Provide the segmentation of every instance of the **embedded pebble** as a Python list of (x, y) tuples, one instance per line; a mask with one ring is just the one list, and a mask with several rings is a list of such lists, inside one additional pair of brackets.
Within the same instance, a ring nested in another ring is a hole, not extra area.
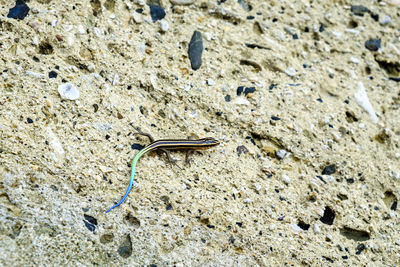
[(22, 0), (16, 0), (16, 5), (12, 8), (9, 11), (7, 18), (10, 18), (22, 20), (26, 17), (29, 12), (30, 9), (28, 5)]
[(358, 82), (358, 91), (355, 93), (354, 94), (355, 99), (358, 104), (367, 111), (371, 118), (372, 122), (377, 123), (378, 121), (378, 119), (372, 106), (367, 95), (365, 88), (362, 82)]
[(153, 23), (164, 18), (166, 14), (163, 8), (159, 6), (153, 5), (152, 6), (151, 4), (150, 9), (151, 16)]
[(368, 50), (373, 51), (378, 51), (381, 47), (381, 40), (379, 39), (370, 39), (365, 42), (365, 46)]
[(171, 3), (177, 5), (188, 5), (192, 4), (196, 2), (196, 0), (170, 0)]
[(79, 91), (73, 84), (69, 83), (63, 83), (58, 87), (58, 91), (62, 99), (75, 100), (77, 100), (78, 99), (80, 95)]
[(161, 21), (160, 19), (160, 28), (162, 32), (167, 32), (169, 28), (169, 24), (166, 20), (162, 19)]
[(214, 86), (216, 84), (214, 80), (210, 79), (209, 80), (208, 78), (207, 83), (209, 86)]
[(285, 184), (289, 184), (290, 182), (290, 177), (288, 175), (284, 174), (282, 176), (282, 180)]
[(287, 69), (284, 71), (288, 76), (295, 76), (296, 74), (296, 70), (294, 68), (291, 67)]
[(276, 155), (278, 159), (282, 159), (289, 153), (285, 150), (280, 150), (276, 151), (275, 155)]
[(132, 18), (135, 23), (139, 24), (143, 22), (143, 18), (142, 14), (139, 13), (135, 11), (133, 12), (132, 12), (131, 16)]
[(36, 78), (42, 78), (46, 75), (43, 74), (31, 71), (26, 71), (26, 74), (29, 76)]
[(380, 20), (380, 24), (384, 26), (385, 25), (389, 24), (391, 20), (391, 17), (387, 15), (386, 15)]
[(191, 64), (192, 69), (195, 70), (199, 69), (202, 64), (202, 59), (203, 45), (202, 36), (200, 32), (198, 31), (194, 31), (189, 44), (189, 48), (188, 51), (189, 57)]

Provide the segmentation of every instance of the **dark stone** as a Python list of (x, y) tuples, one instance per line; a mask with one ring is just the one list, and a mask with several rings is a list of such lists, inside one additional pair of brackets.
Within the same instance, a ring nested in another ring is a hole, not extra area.
[(131, 239), (129, 234), (128, 234), (123, 242), (118, 249), (118, 253), (121, 257), (126, 258), (130, 257), (132, 254), (132, 244)]
[(140, 150), (144, 148), (145, 147), (139, 144), (136, 143), (131, 145), (132, 150)]
[(256, 17), (249, 15), (251, 16), (247, 16), (246, 19), (248, 20), (252, 20)]
[(166, 14), (163, 8), (159, 6), (153, 5), (150, 6), (150, 11), (153, 23), (164, 18)]
[(236, 150), (237, 150), (238, 156), (239, 156), (243, 153), (245, 154), (249, 152), (247, 148), (244, 146), (238, 146)]
[(324, 32), (325, 28), (326, 27), (322, 24), (321, 23), (319, 30), (319, 32)]
[(57, 78), (58, 75), (57, 72), (53, 71), (50, 71), (49, 74), (49, 78)]
[(366, 13), (370, 11), (369, 10), (368, 8), (361, 5), (352, 5), (351, 8), (351, 12), (356, 15), (359, 16), (363, 16), (365, 12)]
[(239, 96), (243, 93), (244, 89), (244, 86), (239, 86), (237, 89), (237, 96)]
[(84, 218), (90, 223), (94, 225), (95, 225), (99, 224), (97, 223), (97, 219), (89, 215), (84, 214)]
[(23, 20), (27, 15), (30, 9), (23, 0), (17, 0), (15, 6), (9, 10), (7, 17), (10, 18)]
[(374, 18), (374, 21), (378, 22), (379, 20), (379, 14), (371, 13), (370, 15), (373, 20)]
[(89, 231), (93, 232), (94, 234), (96, 227), (96, 226), (91, 223), (87, 222), (89, 221), (83, 220), (85, 225)]
[(365, 42), (365, 46), (368, 50), (373, 51), (378, 51), (380, 49), (381, 45), (381, 40), (379, 39), (370, 39)]
[(33, 120), (31, 118), (27, 118), (27, 123), (33, 123)]
[(254, 88), (256, 87), (246, 87), (244, 91), (244, 95), (246, 96), (251, 93), (254, 93), (256, 89)]
[(271, 116), (271, 119), (275, 121), (281, 120), (282, 119), (276, 116)]
[(397, 207), (397, 201), (395, 200), (392, 204), (390, 208), (391, 210), (396, 211)]
[(297, 34), (293, 34), (292, 36), (294, 40), (300, 39), (299, 38)]
[(203, 45), (202, 36), (200, 32), (198, 31), (194, 31), (189, 44), (188, 55), (189, 53), (189, 58), (191, 62), (191, 66), (193, 70), (195, 70), (199, 69), (202, 64), (202, 59)]
[(360, 255), (362, 251), (366, 249), (366, 246), (362, 243), (358, 245), (357, 244), (356, 251), (357, 249), (356, 254), (356, 255)]
[(335, 213), (330, 207), (326, 206), (324, 212), (323, 216), (320, 219), (321, 222), (328, 225), (332, 225), (334, 221), (335, 215)]
[(248, 47), (252, 49), (256, 48), (261, 49), (271, 50), (271, 49), (260, 45), (256, 44), (245, 43), (245, 46)]
[(310, 225), (311, 224), (308, 224), (302, 221), (299, 221), (297, 225), (303, 230), (307, 231), (309, 229)]
[(322, 174), (323, 175), (330, 175), (336, 172), (336, 168), (335, 164), (332, 164), (327, 166), (323, 169)]
[(232, 101), (231, 100), (231, 96), (230, 95), (226, 95), (225, 97), (225, 101), (228, 102)]

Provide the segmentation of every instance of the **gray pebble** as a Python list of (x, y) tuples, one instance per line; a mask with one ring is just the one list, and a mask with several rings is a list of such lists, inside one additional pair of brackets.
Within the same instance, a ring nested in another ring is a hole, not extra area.
[(175, 5), (189, 5), (194, 3), (195, 2), (197, 1), (195, 0), (170, 0), (171, 3)]
[(189, 44), (189, 51), (188, 49), (189, 58), (191, 62), (191, 66), (193, 70), (195, 70), (199, 69), (202, 63), (202, 59), (203, 45), (202, 36), (200, 32), (198, 31), (194, 31)]

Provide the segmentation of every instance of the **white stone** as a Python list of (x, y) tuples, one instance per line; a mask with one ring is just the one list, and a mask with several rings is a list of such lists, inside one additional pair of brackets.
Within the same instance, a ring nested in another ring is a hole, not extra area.
[(366, 91), (362, 82), (358, 82), (358, 92), (355, 93), (354, 96), (356, 100), (357, 103), (368, 112), (374, 124), (378, 122), (378, 119), (372, 106), (367, 95)]
[(214, 86), (216, 84), (214, 80), (210, 79), (209, 80), (208, 78), (207, 83), (209, 86)]
[(38, 73), (31, 71), (27, 70), (29, 71), (26, 71), (26, 74), (29, 76), (37, 78), (43, 78), (44, 76), (44, 74)]
[(386, 15), (380, 20), (380, 24), (382, 25), (386, 25), (390, 23), (391, 19), (391, 17), (387, 15)]
[(162, 19), (160, 22), (160, 28), (162, 32), (167, 32), (169, 28), (169, 24), (166, 20)]
[(282, 176), (282, 180), (285, 184), (289, 184), (290, 182), (290, 177), (288, 175), (284, 174)]
[(296, 232), (304, 231), (299, 227), (299, 226), (295, 224), (291, 224), (292, 229)]
[(78, 99), (80, 94), (78, 90), (73, 84), (69, 83), (63, 83), (65, 84), (61, 84), (58, 88), (58, 91), (62, 99), (75, 100), (77, 100)]
[(80, 24), (77, 28), (77, 33), (81, 35), (85, 34), (86, 33), (85, 28), (81, 25)]
[(350, 57), (350, 62), (357, 64), (358, 64), (360, 60), (359, 59), (354, 57)]
[(231, 101), (235, 104), (240, 105), (249, 105), (250, 103), (246, 98), (242, 97), (238, 97), (233, 101)]
[(296, 74), (296, 70), (294, 68), (291, 67), (287, 69), (284, 71), (288, 76), (295, 76)]
[(143, 18), (141, 14), (135, 11), (136, 12), (132, 12), (131, 16), (132, 16), (133, 21), (138, 24), (139, 24), (143, 22)]

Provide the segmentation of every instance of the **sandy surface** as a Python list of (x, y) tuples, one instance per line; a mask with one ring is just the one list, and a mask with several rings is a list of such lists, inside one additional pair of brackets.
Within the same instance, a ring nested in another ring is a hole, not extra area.
[[(2, 73), (0, 83), (0, 264), (9, 266), (46, 265), (207, 266), (400, 266), (400, 216), (398, 202), (400, 195), (400, 85), (397, 80), (400, 70), (400, 10), (395, 0), (391, 4), (375, 1), (246, 1), (215, 1), (199, 0), (190, 6), (173, 5), (167, 0), (160, 1), (167, 15), (162, 22), (152, 22), (149, 6), (137, 1), (106, 0), (80, 1), (43, 0), (27, 2), (31, 10), (22, 21), (6, 17), (14, 1), (0, 0), (0, 64)], [(108, 214), (103, 212), (121, 198), (128, 184), (131, 160), (138, 151), (136, 145), (148, 145), (149, 139), (135, 136), (136, 129), (150, 133), (156, 138), (214, 137), (223, 142), (218, 147), (193, 154), (191, 166), (184, 166), (184, 153), (172, 152), (180, 167), (167, 165), (165, 155), (149, 154), (138, 160), (135, 186), (125, 203)], [(189, 40), (195, 30), (202, 33), (204, 48), (201, 67), (195, 71), (191, 69), (188, 53)], [(68, 82), (80, 92), (77, 100), (62, 99), (58, 87)], [(382, 40), (377, 52), (366, 49), (365, 42), (373, 38)], [(357, 16), (350, 9), (351, 4), (364, 5), (369, 11)], [(242, 85), (244, 92), (238, 96), (238, 88)]]

